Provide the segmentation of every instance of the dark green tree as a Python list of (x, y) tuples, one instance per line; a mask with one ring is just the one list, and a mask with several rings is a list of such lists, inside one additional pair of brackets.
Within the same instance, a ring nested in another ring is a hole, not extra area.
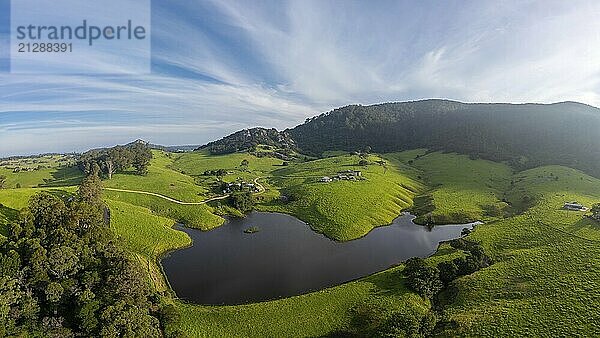
[(404, 272), (406, 277), (407, 285), (413, 290), (422, 296), (430, 299), (438, 293), (443, 287), (437, 267), (428, 266), (422, 258), (411, 258), (406, 262)]
[(232, 206), (237, 209), (243, 212), (247, 212), (252, 210), (255, 203), (255, 199), (251, 192), (244, 191), (246, 192), (239, 191), (241, 192), (235, 192), (231, 194), (230, 198)]
[(0, 336), (51, 336), (61, 337), (86, 336), (135, 337), (139, 336), (156, 337), (162, 336), (159, 318), (154, 309), (158, 309), (158, 299), (153, 296), (142, 268), (120, 245), (110, 230), (103, 225), (102, 216), (101, 200), (98, 186), (99, 178), (95, 175), (85, 178), (76, 196), (70, 196), (65, 192), (51, 193), (45, 192), (32, 196), (27, 209), (21, 212), (19, 221), (11, 224), (7, 239), (0, 244)]
[(137, 175), (146, 175), (148, 172), (148, 168), (151, 160), (153, 156), (151, 150), (147, 145), (140, 143), (136, 143), (129, 148), (133, 155), (132, 164), (136, 171)]
[(447, 285), (455, 279), (458, 275), (458, 268), (454, 262), (452, 261), (442, 261), (444, 262), (440, 262), (437, 266), (439, 271), (440, 279), (444, 285)]
[[(90, 204), (97, 205), (102, 203), (102, 190), (103, 192), (102, 182), (98, 175), (98, 171), (96, 169), (93, 173), (84, 178), (81, 184), (78, 189), (77, 195), (79, 200), (86, 203)], [(98, 165), (94, 164), (96, 167)]]
[(598, 221), (600, 221), (600, 203), (596, 204), (591, 208), (592, 215), (592, 218)]

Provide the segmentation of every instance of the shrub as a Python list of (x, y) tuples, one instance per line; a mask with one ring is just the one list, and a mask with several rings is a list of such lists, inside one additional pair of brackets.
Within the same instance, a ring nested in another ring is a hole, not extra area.
[(439, 271), (437, 267), (433, 267), (426, 265), (422, 258), (411, 258), (406, 262), (406, 266), (404, 271), (407, 278), (407, 283), (409, 287), (423, 297), (430, 299), (434, 296), (441, 290), (443, 286), (439, 276)]

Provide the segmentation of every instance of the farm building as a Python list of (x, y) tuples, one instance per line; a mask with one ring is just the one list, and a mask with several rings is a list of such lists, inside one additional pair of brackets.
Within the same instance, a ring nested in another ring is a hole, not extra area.
[(587, 209), (582, 205), (576, 202), (568, 202), (564, 204), (563, 209), (573, 211), (586, 211)]
[(362, 176), (362, 172), (357, 170), (346, 170), (344, 171), (337, 172), (339, 173), (337, 174), (349, 176), (360, 177)]

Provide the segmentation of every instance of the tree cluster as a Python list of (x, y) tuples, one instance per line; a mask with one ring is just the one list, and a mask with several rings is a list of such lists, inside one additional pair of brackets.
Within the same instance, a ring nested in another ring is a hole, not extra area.
[(423, 259), (419, 258), (412, 258), (406, 261), (404, 272), (407, 284), (410, 288), (422, 296), (431, 299), (453, 281), (457, 278), (473, 273), (492, 264), (492, 260), (486, 255), (484, 249), (479, 243), (462, 238), (450, 241), (450, 245), (454, 248), (465, 252), (465, 256), (458, 257), (451, 261), (445, 261), (441, 262), (435, 267), (427, 265)]
[(255, 198), (251, 192), (247, 191), (235, 191), (230, 195), (229, 200), (232, 206), (242, 212), (248, 212), (252, 210), (256, 202)]
[(287, 132), (280, 132), (275, 129), (255, 128), (242, 130), (225, 137), (220, 140), (209, 143), (195, 150), (207, 149), (212, 154), (225, 154), (256, 149), (257, 145), (266, 145), (281, 149), (295, 149), (295, 142)]
[(227, 174), (227, 170), (225, 169), (217, 169), (213, 170), (207, 170), (203, 172), (203, 176), (224, 176)]
[(152, 158), (152, 153), (150, 147), (143, 143), (138, 142), (123, 146), (116, 146), (111, 148), (91, 150), (81, 155), (77, 165), (86, 175), (90, 175), (97, 171), (106, 178), (111, 179), (113, 174), (125, 171), (133, 167), (137, 175), (146, 175), (148, 171), (148, 167)]
[(166, 308), (159, 306), (158, 297), (153, 295), (142, 268), (121, 246), (105, 223), (105, 207), (102, 202), (100, 180), (95, 174), (85, 179), (75, 197), (63, 192), (42, 192), (32, 197), (27, 208), (21, 211), (19, 221), (11, 224), (7, 240), (0, 244), (0, 336), (89, 337), (129, 337), (138, 336), (157, 337), (162, 336), (161, 319)]
[(596, 204), (591, 208), (592, 216), (591, 215), (592, 219), (593, 219), (600, 222), (600, 203), (599, 203), (597, 204)]

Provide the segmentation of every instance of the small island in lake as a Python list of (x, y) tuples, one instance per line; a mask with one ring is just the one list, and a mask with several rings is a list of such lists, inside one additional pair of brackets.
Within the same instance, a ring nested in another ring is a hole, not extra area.
[(245, 229), (243, 233), (250, 234), (256, 233), (260, 231), (260, 228), (257, 226), (252, 226), (250, 227)]

